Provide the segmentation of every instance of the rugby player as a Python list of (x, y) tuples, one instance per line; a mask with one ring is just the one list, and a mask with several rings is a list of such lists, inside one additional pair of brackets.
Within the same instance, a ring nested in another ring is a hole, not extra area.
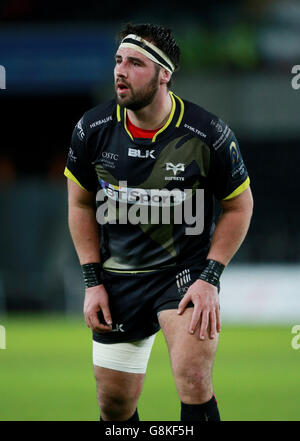
[[(221, 326), (219, 304), (220, 276), (244, 240), (251, 219), (253, 204), (248, 175), (235, 135), (225, 122), (198, 105), (182, 99), (170, 91), (172, 76), (179, 64), (180, 50), (170, 31), (163, 27), (149, 24), (137, 25), (129, 24), (120, 34), (120, 44), (115, 55), (114, 79), (116, 98), (95, 107), (85, 113), (74, 129), (65, 172), (68, 179), (69, 228), (82, 268), (85, 285), (84, 318), (93, 335), (93, 361), (101, 421), (139, 421), (137, 406), (142, 389), (148, 361), (156, 332), (162, 330), (168, 346), (173, 374), (181, 404), (181, 421), (219, 421), (220, 416), (212, 382), (212, 370)], [(127, 210), (138, 208), (154, 208), (154, 198), (143, 196), (162, 189), (166, 192), (175, 192), (175, 199), (168, 205), (171, 211), (187, 202), (186, 195), (190, 189), (190, 200), (196, 202), (200, 189), (204, 191), (203, 228), (196, 234), (187, 234), (187, 226), (192, 224), (184, 218), (181, 223), (175, 222), (175, 210), (171, 212), (169, 222), (155, 221), (151, 218), (146, 222), (121, 221), (119, 215), (124, 203)], [(215, 220), (215, 201), (222, 209), (221, 215)], [(183, 196), (180, 203), (176, 198), (178, 194)]]

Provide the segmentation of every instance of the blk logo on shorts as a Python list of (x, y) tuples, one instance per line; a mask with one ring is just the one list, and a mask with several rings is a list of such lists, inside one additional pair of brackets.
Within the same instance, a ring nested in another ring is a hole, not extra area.
[(117, 324), (113, 326), (111, 330), (111, 332), (125, 332), (125, 330), (123, 328), (124, 324)]

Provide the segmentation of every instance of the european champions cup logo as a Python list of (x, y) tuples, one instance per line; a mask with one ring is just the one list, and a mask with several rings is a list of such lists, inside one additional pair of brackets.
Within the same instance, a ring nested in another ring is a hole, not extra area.
[(4, 67), (5, 66), (0, 65), (0, 89), (6, 89), (6, 71)]

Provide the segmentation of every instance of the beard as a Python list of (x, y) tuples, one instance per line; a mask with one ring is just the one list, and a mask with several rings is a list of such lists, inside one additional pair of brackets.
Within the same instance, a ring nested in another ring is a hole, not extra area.
[(158, 79), (160, 69), (155, 69), (155, 73), (152, 79), (140, 90), (134, 91), (130, 85), (127, 86), (131, 92), (129, 98), (122, 98), (117, 95), (116, 96), (117, 103), (122, 107), (125, 107), (133, 111), (137, 111), (143, 108), (152, 103), (156, 94), (157, 94), (159, 88)]

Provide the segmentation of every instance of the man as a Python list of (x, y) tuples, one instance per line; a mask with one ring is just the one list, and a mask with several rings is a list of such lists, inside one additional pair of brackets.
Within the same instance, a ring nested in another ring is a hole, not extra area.
[[(248, 175), (234, 134), (223, 121), (197, 105), (183, 100), (169, 91), (172, 75), (179, 65), (179, 49), (169, 30), (155, 25), (128, 25), (121, 35), (121, 42), (115, 56), (116, 62), (114, 72), (116, 99), (96, 107), (85, 113), (74, 130), (65, 173), (68, 178), (69, 208), (69, 228), (82, 268), (86, 288), (84, 304), (85, 323), (93, 332), (93, 362), (102, 421), (139, 421), (137, 406), (155, 333), (161, 328), (167, 341), (173, 373), (181, 405), (181, 421), (219, 420), (220, 416), (213, 391), (212, 369), (221, 327), (218, 296), (220, 276), (224, 268), (241, 245), (249, 226), (253, 205)], [(214, 200), (220, 200), (222, 213), (215, 228), (214, 219)], [(178, 210), (188, 207), (189, 202), (195, 204), (193, 213), (183, 219)], [(170, 210), (167, 221), (162, 217), (164, 208)], [(150, 214), (148, 221), (142, 214)]]

